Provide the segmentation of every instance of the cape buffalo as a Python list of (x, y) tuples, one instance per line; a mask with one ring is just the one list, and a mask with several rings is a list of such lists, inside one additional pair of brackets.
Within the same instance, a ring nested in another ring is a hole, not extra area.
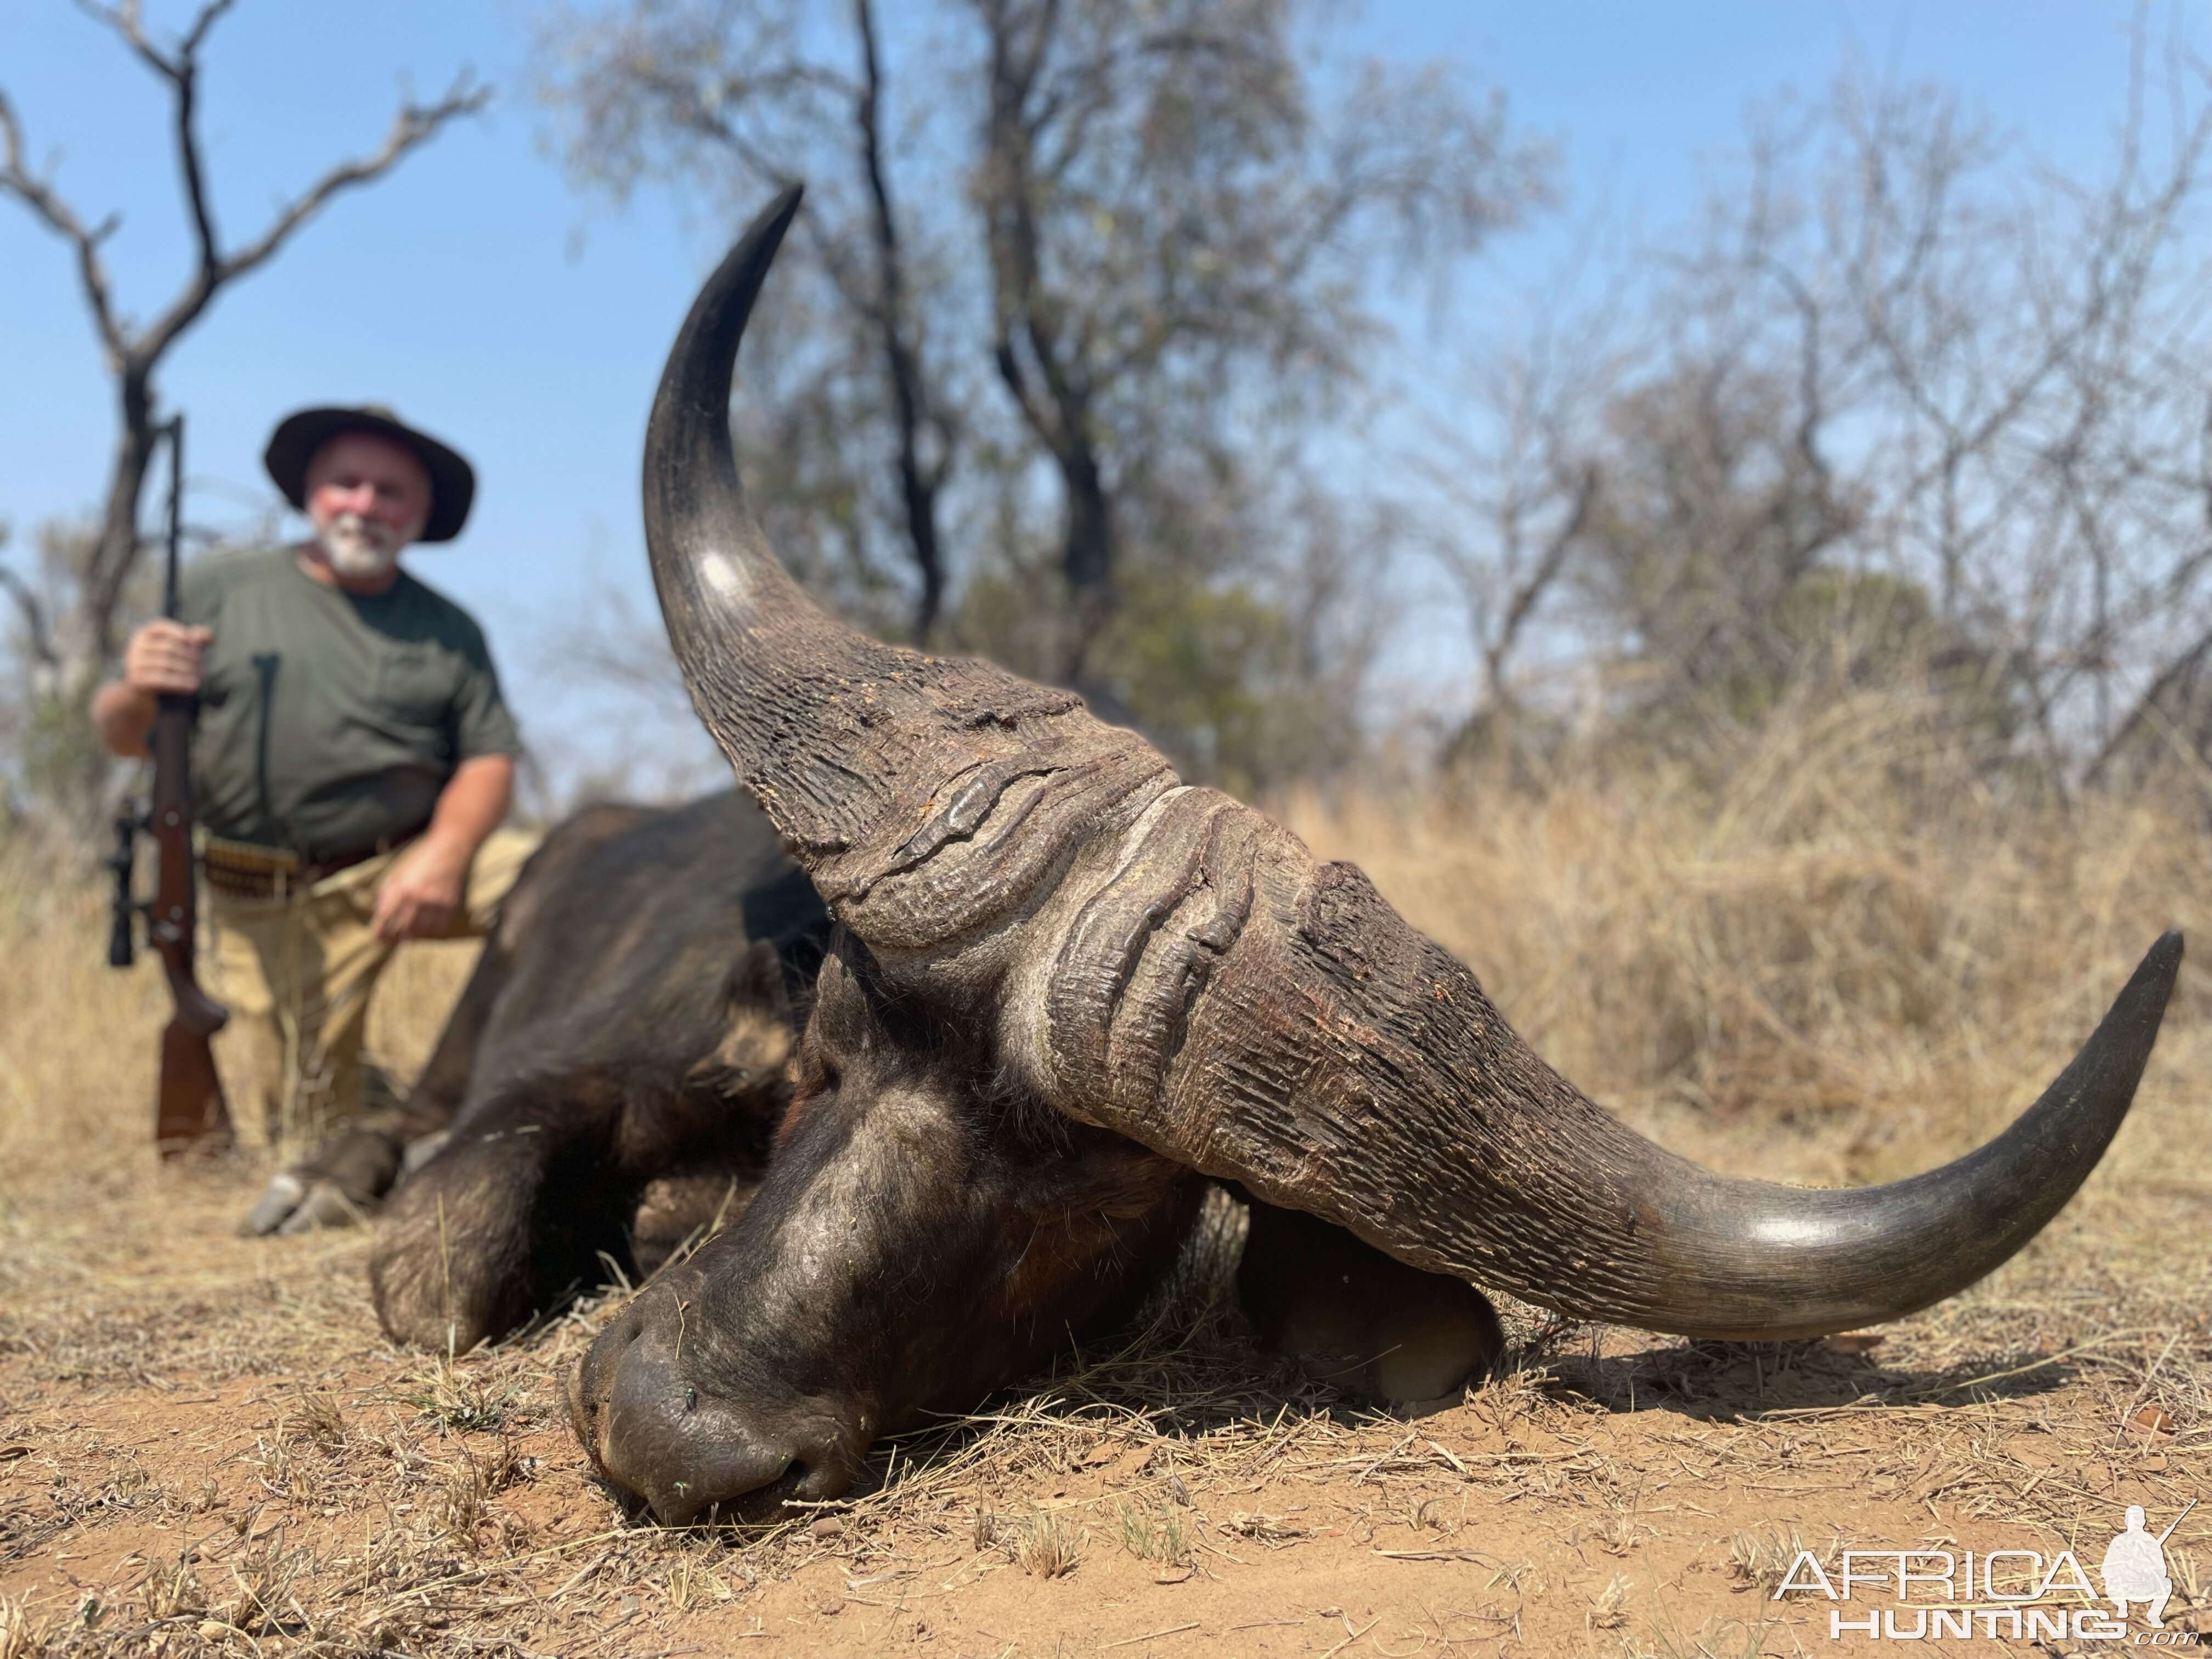
[[(613, 1270), (648, 1277), (683, 1244), (743, 1212), (757, 1183), (790, 1093), (791, 1060), (830, 924), (820, 900), (752, 803), (730, 793), (674, 810), (595, 806), (558, 826), (526, 866), (415, 1090), (271, 1181), (250, 1224), (256, 1231), (294, 1231), (356, 1219), (378, 1206), (410, 1157), (417, 1167), (392, 1201), (371, 1255), (371, 1285), (380, 1322), (395, 1340), (455, 1351), (505, 1334)], [(1366, 1253), (1345, 1260), (1333, 1228), (1256, 1205), (1238, 1278), (1241, 1299), (1261, 1343), (1301, 1358), (1316, 1374), (1379, 1401), (1427, 1399), (1455, 1387), (1498, 1352), (1503, 1338), (1487, 1304), (1471, 1288)], [(1176, 1249), (1200, 1192), (1192, 1178), (1152, 1241), (1158, 1258)], [(1152, 1275), (1128, 1276), (1139, 1293)]]
[[(978, 664), (879, 645), (817, 610), (779, 564), (745, 507), (731, 443), (732, 365), (750, 309), (799, 201), (794, 189), (771, 205), (708, 282), (674, 343), (650, 420), (644, 464), (647, 537), (665, 620), (697, 711), (836, 918), (775, 1159), (743, 1215), (641, 1293), (598, 1340), (569, 1384), (573, 1425), (601, 1472), (671, 1522), (844, 1492), (872, 1440), (928, 1409), (964, 1407), (1036, 1361), (1071, 1323), (1133, 1292), (1172, 1247), (1197, 1174), (1240, 1183), (1337, 1271), (1482, 1282), (1576, 1316), (1698, 1336), (1784, 1339), (1893, 1318), (1954, 1292), (2002, 1262), (2058, 1211), (2118, 1130), (2152, 1045), (2181, 954), (2176, 934), (2156, 944), (2086, 1047), (2038, 1103), (1996, 1140), (1942, 1169), (1882, 1188), (1822, 1192), (1716, 1176), (1638, 1137), (1561, 1079), (1512, 1033), (1467, 969), (1399, 917), (1355, 867), (1316, 862), (1297, 839), (1218, 791), (1186, 786), (1142, 738), (1096, 720), (1076, 697)], [(1285, 1313), (1328, 1321), (1326, 1298), (1294, 1293)]]
[(298, 1231), (373, 1208), (398, 1173), (403, 1146), (443, 1143), (393, 1195), (371, 1255), (371, 1283), (380, 1322), (395, 1340), (460, 1350), (507, 1332), (615, 1267), (641, 1276), (656, 1269), (686, 1237), (740, 1209), (758, 1180), (789, 1093), (788, 1065), (830, 924), (819, 899), (754, 805), (732, 792), (667, 811), (607, 806), (586, 810), (557, 827), (527, 864), (417, 1085), (398, 1108), (341, 1137), (271, 1182), (249, 1225)]

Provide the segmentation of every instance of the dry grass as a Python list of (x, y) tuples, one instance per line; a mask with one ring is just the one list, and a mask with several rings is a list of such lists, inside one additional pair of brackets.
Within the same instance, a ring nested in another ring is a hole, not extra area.
[[(251, 1244), (228, 1233), (256, 1177), (238, 1164), (158, 1170), (144, 1145), (161, 994), (153, 969), (106, 970), (100, 893), (23, 848), (0, 854), (0, 1656), (402, 1652), (457, 1656), (933, 1647), (934, 1652), (1273, 1653), (1787, 1653), (1826, 1639), (1767, 1601), (1795, 1549), (1870, 1540), (2100, 1543), (2120, 1503), (2172, 1515), (2212, 1468), (2212, 1184), (2204, 1091), (2212, 1004), (2189, 969), (2132, 1120), (2082, 1194), (2021, 1258), (1972, 1291), (1862, 1344), (1692, 1345), (1516, 1316), (1517, 1365), (1455, 1408), (1414, 1423), (1360, 1410), (1244, 1346), (1222, 1304), (1238, 1219), (1226, 1206), (1147, 1322), (976, 1412), (887, 1442), (850, 1500), (744, 1534), (640, 1528), (587, 1475), (561, 1420), (557, 1382), (614, 1305), (586, 1304), (524, 1342), (453, 1361), (390, 1351), (368, 1314), (358, 1237)], [(2196, 797), (2040, 805), (2007, 799), (1927, 732), (1918, 710), (1881, 703), (1830, 708), (1732, 758), (1723, 780), (1592, 766), (1529, 793), (1472, 785), (1455, 800), (1295, 807), (1291, 818), (1322, 854), (1357, 858), (1407, 913), (1472, 963), (1521, 1029), (1590, 1091), (1681, 1151), (1735, 1171), (1818, 1182), (1881, 1179), (1950, 1157), (1990, 1133), (2048, 1080), (2161, 927), (2203, 927), (2212, 848)], [(468, 957), (444, 946), (402, 957), (372, 1032), (395, 1071), (419, 1064)], [(2169, 1543), (2178, 1624), (2205, 1619), (2212, 1513), (2200, 1509)]]
[[(1357, 860), (1407, 913), (1474, 967), (1524, 1036), (1599, 1097), (1670, 1129), (1692, 1112), (1723, 1127), (1738, 1160), (1764, 1159), (1794, 1141), (1801, 1175), (1851, 1182), (1883, 1178), (1995, 1132), (2070, 1053), (2157, 933), (2177, 925), (2204, 939), (2212, 881), (2204, 789), (2175, 787), (2132, 799), (2087, 797), (2071, 809), (1993, 786), (1966, 749), (1942, 742), (1911, 700), (1869, 695), (1778, 722), (1734, 755), (1718, 786), (1680, 769), (1581, 765), (1537, 795), (1469, 782), (1446, 801), (1304, 805), (1289, 816), (1320, 855)], [(2203, 975), (2186, 972), (2160, 1059), (2200, 1040), (2212, 994)]]

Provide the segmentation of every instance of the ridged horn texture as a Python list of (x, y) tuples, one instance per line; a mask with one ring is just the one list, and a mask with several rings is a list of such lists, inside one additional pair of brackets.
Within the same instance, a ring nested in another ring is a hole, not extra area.
[(1693, 1335), (1769, 1339), (1814, 1334), (1901, 1316), (1965, 1287), (2008, 1258), (2064, 1205), (2118, 1128), (2149, 1052), (2182, 955), (2178, 933), (2159, 940), (2080, 1054), (2034, 1106), (1995, 1141), (1936, 1171), (1883, 1187), (1829, 1192), (1717, 1177), (1631, 1132), (1544, 1064), (1507, 1026), (1468, 969), (1404, 921), (1353, 866), (1318, 864), (1296, 838), (1217, 790), (1188, 787), (1140, 737), (1097, 722), (1076, 699), (977, 662), (940, 659), (871, 641), (818, 611), (781, 568), (744, 504), (727, 413), (734, 356), (750, 307), (799, 201), (794, 189), (773, 203), (705, 286), (672, 349), (652, 417), (644, 468), (647, 533), (669, 632), (700, 715), (846, 926), (907, 993), (992, 1036), (1000, 1066), (1069, 1116), (1113, 1129), (1205, 1173), (1242, 1180), (1263, 1200), (1321, 1215), (1411, 1264), (1503, 1289), (1571, 1315)]

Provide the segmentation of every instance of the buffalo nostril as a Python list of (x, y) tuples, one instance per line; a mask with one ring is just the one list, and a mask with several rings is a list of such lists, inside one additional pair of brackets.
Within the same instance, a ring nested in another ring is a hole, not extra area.
[(778, 1508), (784, 1502), (804, 1498), (805, 1490), (805, 1484), (811, 1474), (811, 1466), (805, 1459), (793, 1458), (787, 1461), (782, 1471), (770, 1489), (777, 1501)]

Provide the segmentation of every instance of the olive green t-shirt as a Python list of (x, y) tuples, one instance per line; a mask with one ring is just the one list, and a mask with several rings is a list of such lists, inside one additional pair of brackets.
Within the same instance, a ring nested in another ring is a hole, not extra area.
[(210, 629), (193, 751), (198, 817), (212, 834), (325, 858), (405, 838), (428, 824), (439, 793), (462, 761), (485, 754), (518, 754), (520, 746), (480, 628), (460, 607), (404, 572), (384, 594), (354, 595), (318, 581), (300, 568), (294, 550), (284, 548), (215, 558), (187, 568), (181, 580), (180, 620)]

